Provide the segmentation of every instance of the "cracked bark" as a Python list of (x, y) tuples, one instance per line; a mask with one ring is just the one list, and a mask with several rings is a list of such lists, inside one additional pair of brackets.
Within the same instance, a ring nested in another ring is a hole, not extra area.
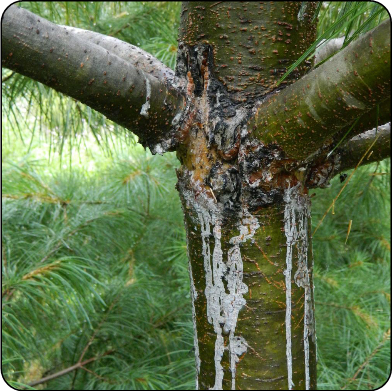
[[(184, 2), (182, 6), (177, 65), (175, 75), (156, 60), (132, 45), (94, 33), (56, 25), (16, 7), (9, 7), (3, 19), (3, 65), (78, 99), (135, 132), (154, 154), (175, 149), (182, 166), (178, 171), (178, 188), (183, 207), (188, 249), (195, 334), (196, 365), (199, 389), (316, 389), (316, 355), (313, 307), (313, 262), (311, 246), (309, 188), (326, 186), (329, 180), (341, 170), (355, 166), (374, 139), (374, 132), (362, 133), (390, 119), (389, 100), (390, 27), (388, 21), (351, 44), (327, 62), (310, 72), (312, 63), (303, 63), (277, 90), (276, 81), (315, 39), (316, 24), (312, 21), (316, 3), (308, 2), (303, 14), (299, 14), (300, 2)], [(372, 154), (364, 162), (387, 157), (390, 134), (382, 126)], [(327, 159), (328, 155), (357, 117), (361, 117), (345, 142)], [(379, 118), (374, 107), (379, 103)]]

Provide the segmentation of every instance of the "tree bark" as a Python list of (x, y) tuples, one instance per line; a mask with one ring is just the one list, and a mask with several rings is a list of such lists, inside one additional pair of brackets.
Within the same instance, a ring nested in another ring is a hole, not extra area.
[(175, 85), (180, 84), (180, 80), (176, 79), (174, 71), (163, 64), (150, 54), (138, 47), (110, 36), (105, 35), (91, 31), (67, 26), (61, 26), (66, 31), (78, 37), (91, 42), (102, 47), (138, 68), (151, 75), (174, 86)]
[(390, 156), (390, 130), (391, 124), (389, 123), (376, 128), (372, 129), (365, 132), (352, 138), (347, 142), (336, 150), (336, 152), (327, 160), (334, 161), (334, 168), (332, 173), (332, 177), (344, 171), (355, 168), (359, 161), (364, 155), (364, 160), (362, 165), (368, 164), (382, 160)]
[(285, 150), (287, 156), (297, 159), (305, 159), (324, 144), (335, 133), (344, 127), (352, 123), (356, 119), (390, 96), (390, 21), (386, 20), (380, 25), (357, 40), (293, 85), (274, 95), (258, 109), (255, 118), (255, 136), (266, 143), (276, 142)]
[[(330, 60), (311, 72), (312, 63), (306, 61), (277, 88), (277, 82), (287, 69), (315, 40), (316, 24), (312, 19), (317, 3), (307, 2), (303, 8), (300, 2), (184, 2), (182, 7), (176, 72), (175, 76), (156, 60), (131, 45), (93, 33), (57, 26), (15, 6), (8, 9), (3, 20), (3, 65), (22, 73), (88, 104), (118, 123), (133, 130), (155, 154), (175, 149), (182, 166), (178, 171), (178, 188), (183, 208), (187, 237), (195, 335), (195, 350), (198, 388), (203, 389), (316, 389), (316, 346), (313, 289), (313, 263), (310, 228), (310, 202), (307, 188), (324, 186), (341, 168), (351, 166), (360, 152), (372, 145), (374, 158), (385, 158), (390, 133), (382, 129), (377, 140), (373, 133), (351, 138), (356, 134), (374, 126), (364, 115), (371, 112), (376, 121), (390, 120), (390, 111), (385, 108), (389, 101), (390, 26), (388, 21), (347, 47)], [(360, 117), (347, 142), (338, 147), (329, 160), (327, 156), (356, 118)], [(378, 102), (382, 110), (373, 111)]]
[[(315, 2), (308, 2), (305, 12), (305, 17), (300, 21), (298, 17), (299, 5), (294, 2), (285, 2), (281, 4), (273, 2), (253, 3), (223, 2), (219, 3), (201, 2), (183, 2), (181, 17), (180, 40), (190, 46), (203, 42), (212, 46), (214, 53), (214, 71), (218, 81), (222, 83), (231, 94), (233, 98), (243, 101), (252, 97), (261, 96), (276, 89), (275, 84), (286, 71), (286, 67), (290, 65), (307, 49), (309, 43), (314, 41), (317, 26), (307, 16), (312, 15), (315, 9)], [(305, 62), (288, 79), (287, 83), (291, 83), (308, 71), (311, 66), (311, 62)]]
[(328, 187), (331, 179), (335, 176), (340, 173), (360, 166), (369, 164), (390, 157), (390, 123), (377, 127), (352, 138), (336, 148), (330, 156), (314, 163), (314, 165), (310, 170), (306, 182), (307, 188)]
[(370, 148), (371, 148), (367, 157), (366, 155), (365, 165), (373, 162), (380, 161), (390, 156), (390, 123), (377, 127), (366, 132), (356, 136), (351, 139), (343, 146), (336, 151), (339, 156), (340, 164), (336, 169), (336, 173), (342, 172), (355, 167), (359, 160), (366, 152)]
[[(170, 83), (172, 79), (157, 78), (150, 73), (152, 68), (145, 68), (145, 60), (140, 61), (144, 54), (139, 53), (133, 64), (111, 51), (88, 40), (78, 38), (77, 34), (70, 29), (56, 25), (28, 11), (14, 5), (8, 8), (2, 20), (2, 65), (40, 82), (80, 101), (105, 115), (112, 120), (137, 134), (142, 145), (149, 146), (152, 151), (158, 153), (174, 149), (176, 143), (175, 128), (180, 118), (185, 101), (180, 90)], [(155, 75), (165, 73), (166, 67), (157, 60), (152, 60), (155, 66)], [(137, 59), (143, 68), (136, 67)]]
[[(178, 173), (178, 186), (185, 216), (194, 314), (196, 364), (199, 389), (316, 389), (316, 356), (313, 302), (313, 274), (310, 230), (310, 204), (302, 172), (295, 169), (278, 146), (266, 146), (254, 138), (250, 120), (254, 114), (253, 108), (261, 98), (274, 92), (276, 82), (290, 64), (315, 38), (315, 26), (312, 21), (315, 4), (309, 2), (304, 20), (299, 18), (300, 3), (231, 3), (184, 2), (182, 8), (177, 76), (187, 78), (187, 102), (191, 120), (184, 126), (187, 136), (177, 153), (182, 165)], [(292, 83), (311, 68), (309, 63), (300, 68), (286, 83)]]
[(284, 202), (251, 213), (244, 208), (239, 219), (229, 219), (223, 215), (212, 198), (207, 199), (201, 194), (195, 199), (192, 193), (180, 187), (186, 224), (194, 315), (196, 361), (198, 376), (198, 388), (203, 389), (252, 389), (267, 390), (290, 389), (316, 389), (316, 351), (313, 290), (313, 263), (311, 251), (310, 224), (310, 201), (303, 188), (297, 186), (285, 191)]
[(364, 114), (356, 121), (355, 125), (351, 124), (351, 125), (345, 127), (336, 133), (333, 137), (334, 141), (331, 145), (332, 146), (341, 140), (344, 135), (349, 131), (348, 135), (348, 139), (374, 128), (378, 125), (386, 124), (391, 121), (391, 101), (390, 97), (387, 99), (383, 100), (380, 104)]

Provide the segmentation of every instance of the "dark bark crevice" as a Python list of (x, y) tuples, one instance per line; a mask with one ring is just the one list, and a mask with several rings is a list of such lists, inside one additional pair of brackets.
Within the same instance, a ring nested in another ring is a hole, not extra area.
[(194, 114), (191, 125), (185, 120), (182, 126), (183, 134), (187, 134), (178, 152), (178, 156), (183, 165), (183, 169), (191, 173), (198, 183), (207, 190), (217, 203), (221, 205), (223, 216), (232, 216), (241, 212), (241, 205), (245, 205), (252, 211), (282, 201), (284, 189), (288, 186), (293, 186), (298, 182), (296, 176), (289, 171), (296, 167), (292, 161), (285, 160), (284, 154), (279, 147), (274, 145), (267, 147), (255, 139), (251, 139), (251, 132), (246, 125), (253, 114), (253, 100), (245, 102), (237, 102), (216, 77), (213, 58), (213, 49), (208, 45), (201, 44), (190, 47), (181, 41), (177, 71), (178, 77), (187, 77), (187, 110)]

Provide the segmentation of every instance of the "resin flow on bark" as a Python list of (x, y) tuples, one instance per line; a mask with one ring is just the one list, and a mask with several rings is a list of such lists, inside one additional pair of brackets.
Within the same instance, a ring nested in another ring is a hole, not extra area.
[[(390, 55), (389, 26), (386, 21), (307, 76), (312, 64), (305, 61), (277, 88), (277, 82), (291, 64), (314, 42), (316, 31), (315, 2), (182, 2), (177, 66), (175, 74), (156, 59), (132, 45), (95, 33), (55, 25), (24, 10), (11, 6), (4, 17), (3, 64), (10, 68), (80, 100), (136, 133), (141, 144), (160, 154), (175, 150), (182, 165), (178, 172), (178, 188), (183, 206), (188, 249), (197, 380), (197, 386), (203, 389), (316, 389), (316, 351), (310, 223), (310, 203), (307, 192), (310, 187), (325, 187), (336, 173), (355, 166), (366, 155), (367, 162), (387, 156), (384, 148), (390, 141), (390, 124), (363, 134), (373, 115), (379, 125), (390, 121), (389, 59)], [(359, 121), (347, 142), (339, 144), (356, 117)], [(332, 77), (328, 71), (334, 65)]]
[[(216, 136), (214, 131), (222, 126), (223, 120), (216, 109), (222, 105), (226, 113), (230, 110), (235, 111), (224, 124), (225, 128), (230, 127), (234, 130), (241, 127), (241, 122), (246, 120), (246, 111), (242, 108), (237, 108), (229, 100), (223, 89), (210, 81), (211, 70), (208, 65), (209, 46), (200, 46), (179, 53), (178, 70), (185, 72), (188, 82), (188, 113), (194, 113), (187, 141), (190, 145), (186, 150), (186, 154), (179, 156), (185, 164), (180, 172), (179, 189), (186, 204), (196, 212), (197, 220), (195, 224), (200, 227), (205, 278), (206, 315), (216, 335), (214, 360), (215, 368), (215, 380), (213, 389), (222, 389), (224, 370), (221, 362), (225, 351), (228, 350), (230, 358), (230, 370), (232, 374), (232, 389), (235, 389), (236, 364), (247, 349), (246, 341), (235, 333), (238, 314), (245, 304), (243, 296), (247, 291), (247, 287), (242, 281), (242, 264), (240, 244), (251, 238), (258, 227), (257, 221), (245, 210), (241, 212), (243, 225), (239, 224), (240, 235), (232, 237), (229, 242), (231, 247), (227, 254), (227, 260), (223, 258), (221, 243), (221, 226), (228, 217), (224, 215), (233, 210), (238, 214), (240, 187), (238, 169), (228, 163), (221, 163), (223, 154), (228, 160), (225, 140)], [(198, 346), (195, 346), (196, 354), (196, 363), (200, 362)], [(207, 148), (212, 151), (208, 156), (203, 154), (202, 148)], [(211, 96), (215, 96), (215, 103), (211, 111)], [(195, 302), (198, 297), (197, 293), (192, 293)], [(213, 250), (210, 240), (213, 236), (214, 240)], [(189, 57), (193, 60), (190, 67)], [(211, 93), (211, 86), (215, 87)], [(194, 286), (193, 279), (190, 283)], [(235, 120), (229, 121), (235, 116)]]
[[(240, 247), (242, 243), (251, 240), (259, 226), (257, 219), (250, 214), (246, 209), (239, 213), (239, 221), (237, 227), (239, 231), (239, 235), (231, 237), (229, 241), (230, 248), (227, 253), (227, 259), (224, 259), (221, 240), (221, 230), (223, 218), (221, 205), (216, 204), (214, 200), (208, 197), (201, 190), (196, 199), (193, 191), (185, 188), (179, 188), (186, 205), (196, 211), (197, 218), (194, 222), (195, 228), (200, 225), (200, 235), (202, 239), (202, 251), (205, 274), (205, 287), (204, 294), (206, 298), (206, 315), (216, 334), (214, 359), (215, 363), (215, 382), (212, 389), (223, 389), (224, 370), (222, 364), (222, 359), (226, 349), (229, 355), (231, 378), (231, 389), (235, 389), (236, 366), (242, 355), (246, 353), (248, 346), (244, 338), (235, 334), (239, 312), (244, 308), (246, 301), (243, 296), (248, 292), (248, 288), (243, 282), (243, 264)], [(195, 304), (198, 298), (192, 275), (192, 268), (190, 265), (192, 296)], [(196, 361), (198, 373), (200, 368), (198, 341), (195, 340)], [(198, 330), (195, 324), (196, 336)], [(214, 242), (212, 247), (212, 237)]]
[(213, 50), (207, 45), (198, 45), (190, 48), (180, 41), (177, 65), (177, 76), (187, 78), (187, 104), (179, 128), (181, 143), (178, 147), (177, 154), (185, 170), (192, 172), (193, 177), (210, 197), (223, 205), (223, 212), (227, 214), (241, 210), (240, 204), (247, 205), (250, 211), (283, 200), (283, 194), (288, 181), (294, 186), (304, 175), (303, 170), (295, 160), (285, 158), (285, 154), (277, 144), (265, 145), (259, 140), (253, 138), (247, 124), (254, 113), (255, 101), (237, 102), (221, 83), (217, 80), (214, 73)]
[(312, 290), (308, 258), (309, 244), (310, 202), (307, 196), (299, 196), (298, 191), (298, 186), (287, 189), (284, 196), (285, 206), (285, 223), (284, 228), (287, 239), (287, 243), (286, 262), (287, 268), (284, 273), (286, 278), (286, 336), (287, 342), (286, 347), (289, 391), (294, 385), (292, 378), (291, 327), (291, 308), (292, 302), (291, 292), (293, 261), (293, 245), (297, 247), (298, 256), (297, 269), (294, 275), (294, 280), (298, 287), (304, 288), (304, 338), (305, 366), (305, 382), (306, 390), (310, 390), (309, 357), (309, 337), (313, 338), (315, 344), (315, 335), (314, 312), (312, 301)]
[[(287, 188), (298, 189), (306, 176), (297, 167), (297, 162), (285, 158), (284, 152), (275, 144), (265, 146), (261, 141), (252, 139), (247, 123), (254, 112), (254, 102), (236, 102), (214, 75), (213, 49), (208, 45), (202, 44), (190, 47), (180, 41), (177, 66), (177, 76), (186, 79), (187, 104), (180, 122), (181, 142), (177, 152), (182, 165), (178, 172), (178, 188), (183, 204), (186, 220), (189, 251), (195, 337), (195, 348), (198, 385), (205, 385), (206, 345), (213, 343), (213, 357), (210, 364), (214, 369), (209, 389), (236, 389), (237, 375), (237, 366), (247, 354), (256, 354), (244, 336), (235, 332), (240, 314), (246, 307), (245, 295), (249, 295), (249, 289), (243, 279), (244, 262), (241, 248), (247, 244), (252, 244), (260, 226), (257, 216), (257, 210), (279, 204), (286, 205), (286, 212), (291, 214), (291, 241), (287, 240), (288, 252), (293, 253), (292, 246), (302, 245), (302, 250), (298, 252), (298, 269), (293, 277), (297, 287), (304, 290), (304, 358), (305, 385), (309, 389), (309, 348), (308, 341), (313, 317), (309, 275), (307, 259), (308, 211), (302, 197), (290, 199)], [(291, 344), (289, 336), (291, 331), (291, 315), (286, 320), (287, 380), (291, 390), (292, 379)], [(289, 280), (286, 274), (286, 284), (278, 289), (284, 289), (287, 300), (287, 312), (291, 307), (291, 271)], [(203, 316), (215, 338), (208, 337), (209, 342), (204, 342), (206, 330), (201, 329)], [(202, 251), (192, 250), (191, 242), (197, 239)], [(195, 251), (202, 263), (194, 264)], [(293, 255), (286, 259), (292, 265)], [(230, 381), (226, 376), (230, 373)], [(199, 280), (202, 273), (203, 281)]]

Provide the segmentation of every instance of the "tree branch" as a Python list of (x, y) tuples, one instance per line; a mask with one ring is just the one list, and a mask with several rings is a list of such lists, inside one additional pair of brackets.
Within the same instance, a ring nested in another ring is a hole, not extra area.
[(339, 50), (340, 50), (343, 45), (345, 38), (342, 37), (338, 38), (332, 39), (326, 42), (325, 41), (316, 49), (314, 59), (314, 65), (315, 65), (326, 59), (333, 54)]
[(331, 179), (338, 174), (344, 171), (385, 159), (390, 157), (390, 123), (377, 127), (375, 128), (352, 138), (343, 145), (337, 148), (331, 156), (321, 162), (316, 163), (309, 171), (308, 177), (306, 182), (307, 188), (323, 187), (327, 187)]
[(100, 322), (95, 329), (92, 335), (88, 341), (88, 342), (84, 348), (78, 361), (79, 364), (81, 364), (84, 357), (87, 351), (93, 342), (95, 338), (102, 326), (106, 321), (114, 306), (118, 301), (122, 292), (121, 290), (115, 297), (106, 312), (106, 313)]
[[(77, 363), (65, 369), (28, 384), (28, 385), (32, 387), (49, 381), (67, 374), (77, 369), (82, 369), (86, 370), (84, 366), (105, 356), (115, 352), (115, 350), (109, 350), (102, 354), (103, 355), (96, 356), (82, 362), (81, 361), (83, 358), (84, 354), (91, 343), (89, 342), (95, 337), (96, 333), (94, 331), (93, 337), (91, 337), (88, 343), (84, 349), (82, 355)], [(186, 304), (174, 309), (161, 317), (151, 324), (154, 329), (162, 326), (170, 319), (172, 315), (176, 313), (183, 308), (187, 306)], [(117, 301), (117, 297), (113, 301), (108, 311), (109, 312)], [(140, 338), (143, 335), (139, 334), (132, 338), (136, 339)], [(100, 324), (96, 330), (102, 325)]]
[[(382, 102), (381, 101), (377, 110), (377, 106), (361, 116), (349, 134), (349, 138), (351, 138), (362, 133), (366, 132), (370, 129), (374, 128), (377, 124), (379, 125), (386, 124), (391, 121), (391, 101), (390, 97)], [(339, 141), (341, 138), (347, 131), (351, 125), (344, 128), (335, 134), (334, 137), (335, 140)], [(378, 111), (378, 116), (376, 115)]]
[(99, 356), (93, 357), (89, 359), (82, 362), (79, 362), (67, 368), (53, 374), (32, 382), (28, 384), (28, 386), (33, 387), (34, 387), (40, 384), (45, 383), (49, 381), (65, 375), (79, 368), (84, 369), (83, 367), (88, 364), (97, 360), (114, 352), (114, 350), (109, 350)]
[(276, 143), (281, 146), (289, 158), (302, 160), (318, 150), (334, 134), (350, 124), (357, 118), (370, 110), (377, 104), (390, 96), (390, 21), (387, 20), (351, 44), (314, 70), (292, 85), (273, 95), (259, 107), (253, 120), (253, 135), (266, 143)]
[(15, 72), (12, 72), (3, 78), (2, 79), (2, 83), (6, 82), (7, 81), (14, 76)]
[(180, 83), (173, 70), (165, 65), (150, 54), (138, 47), (116, 38), (91, 31), (73, 27), (65, 26), (60, 26), (70, 33), (81, 39), (89, 41), (108, 50), (113, 54), (114, 54), (128, 62), (132, 65), (161, 80), (164, 80), (171, 85), (176, 86), (180, 84)]
[(336, 150), (336, 154), (339, 156), (340, 164), (335, 167), (334, 175), (347, 170), (354, 168), (360, 159), (370, 146), (375, 142), (370, 151), (361, 164), (364, 165), (369, 164), (373, 162), (380, 161), (386, 158), (390, 157), (390, 134), (391, 124), (389, 123), (382, 126), (378, 127), (377, 132), (375, 128), (356, 136), (351, 139), (344, 145)]
[(373, 358), (380, 350), (390, 338), (391, 333), (391, 329), (388, 329), (384, 334), (382, 339), (379, 343), (373, 350), (370, 354), (371, 355), (367, 356), (365, 360), (359, 367), (352, 378), (348, 380), (348, 381), (345, 386), (341, 388), (343, 390), (347, 388), (350, 384), (356, 380), (358, 376), (368, 365)]
[[(144, 146), (149, 146), (153, 153), (161, 153), (174, 148), (175, 127), (181, 114), (185, 101), (180, 91), (167, 83), (167, 80), (159, 79), (149, 73), (135, 67), (128, 61), (89, 40), (79, 38), (76, 33), (68, 32), (67, 28), (58, 26), (28, 11), (12, 5), (4, 14), (2, 22), (2, 64), (8, 68), (31, 78), (72, 97), (100, 112), (115, 122), (135, 132)], [(145, 65), (145, 61), (141, 61), (141, 66)], [(165, 67), (160, 71), (165, 73)]]

